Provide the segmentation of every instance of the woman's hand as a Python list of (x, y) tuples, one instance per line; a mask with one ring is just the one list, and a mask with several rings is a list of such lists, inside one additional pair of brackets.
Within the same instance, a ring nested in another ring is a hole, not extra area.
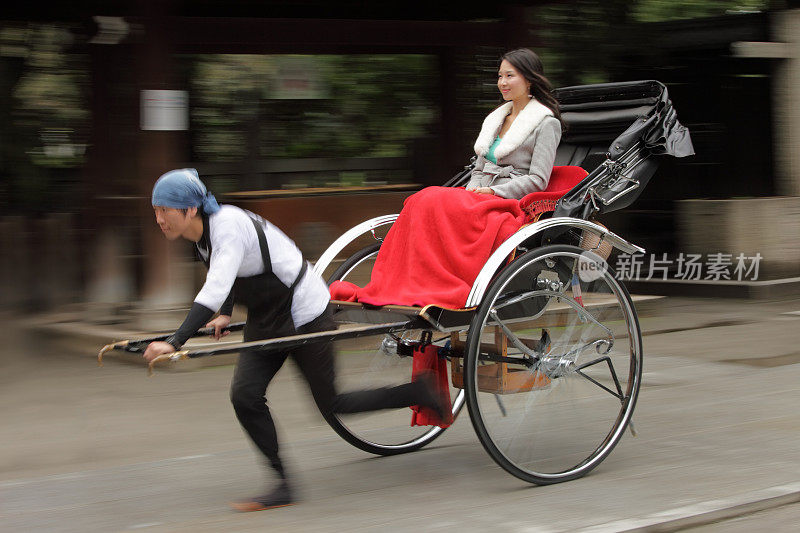
[(221, 337), (228, 335), (231, 331), (221, 331), (229, 325), (231, 321), (231, 317), (227, 315), (221, 315), (207, 323), (205, 327), (214, 327), (214, 331), (213, 335), (216, 340), (220, 340)]
[(489, 187), (479, 187), (472, 190), (472, 192), (474, 192), (478, 194), (484, 194), (493, 195), (495, 194), (493, 190)]

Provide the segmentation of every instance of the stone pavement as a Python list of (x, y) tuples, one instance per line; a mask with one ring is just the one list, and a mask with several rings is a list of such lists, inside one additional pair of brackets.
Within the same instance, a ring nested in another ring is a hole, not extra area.
[[(789, 530), (800, 518), (800, 490), (800, 364), (800, 300), (774, 301), (670, 298), (638, 303), (644, 335), (645, 360), (643, 385), (634, 417), (639, 437), (626, 436), (605, 462), (583, 479), (540, 488), (521, 482), (498, 467), (483, 450), (464, 412), (442, 437), (420, 452), (385, 458), (372, 457), (346, 444), (321, 420), (294, 368), (282, 371), (270, 391), (286, 458), (299, 483), (301, 505), (261, 513), (235, 514), (227, 509), (226, 501), (262, 490), (262, 472), (226, 401), (231, 366), (192, 368), (179, 365), (148, 380), (141, 364), (111, 357), (101, 370), (92, 361), (99, 346), (126, 333), (69, 321), (26, 320), (13, 331), (0, 358), (0, 402), (5, 438), (0, 441), (0, 518), (3, 531), (119, 531), (131, 529), (154, 531), (378, 531), (669, 531), (717, 522), (720, 531), (734, 517), (759, 521), (755, 529)], [(782, 515), (774, 522), (759, 512), (778, 508)]]

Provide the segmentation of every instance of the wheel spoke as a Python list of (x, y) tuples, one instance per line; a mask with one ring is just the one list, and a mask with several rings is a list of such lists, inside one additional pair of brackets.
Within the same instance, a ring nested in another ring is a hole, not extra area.
[[(584, 378), (588, 379), (621, 400), (624, 400), (623, 392), (618, 378), (614, 368), (613, 363), (609, 357), (605, 356), (584, 364), (576, 368), (576, 372)], [(609, 369), (609, 371), (617, 389), (617, 393), (615, 393), (582, 372), (582, 370), (591, 366), (598, 364), (603, 362), (607, 362)]]
[(582, 377), (595, 385), (599, 387), (613, 396), (624, 402), (625, 398), (621, 393), (615, 392), (609, 388), (600, 383), (596, 380), (580, 371), (581, 370), (576, 370), (576, 373)]
[(502, 329), (508, 339), (521, 351), (530, 359), (538, 359), (539, 354), (529, 349), (508, 327), (498, 316), (496, 309), (491, 309), (489, 314), (497, 325)]
[(503, 417), (507, 417), (507, 411), (504, 405), (500, 396), (501, 395), (495, 394), (494, 396), (497, 403), (498, 407), (500, 410)]

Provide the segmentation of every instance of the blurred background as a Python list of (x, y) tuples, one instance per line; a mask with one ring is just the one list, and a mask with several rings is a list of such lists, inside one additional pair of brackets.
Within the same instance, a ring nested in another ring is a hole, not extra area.
[[(800, 274), (800, 85), (800, 1), (718, 0), (503, 1), (472, 3), (359, 2), (79, 0), (46, 8), (19, 2), (0, 13), (0, 291), (3, 308), (38, 313), (71, 308), (98, 322), (118, 322), (186, 307), (203, 277), (184, 243), (166, 243), (154, 222), (148, 195), (157, 176), (171, 168), (194, 167), (220, 200), (256, 211), (286, 231), (312, 260), (349, 227), (372, 216), (400, 211), (404, 197), (423, 186), (441, 184), (467, 164), (483, 117), (500, 102), (495, 83), (499, 55), (522, 45), (539, 52), (553, 86), (645, 79), (666, 83), (681, 122), (691, 130), (697, 156), (666, 160), (636, 204), (602, 222), (652, 254), (705, 253), (762, 254), (761, 279), (785, 280)], [(659, 292), (664, 287), (642, 283), (639, 292)]]

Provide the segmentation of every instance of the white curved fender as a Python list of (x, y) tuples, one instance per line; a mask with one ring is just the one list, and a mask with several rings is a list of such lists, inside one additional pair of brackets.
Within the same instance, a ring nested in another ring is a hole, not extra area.
[(485, 292), (498, 268), (521, 243), (532, 236), (547, 229), (560, 226), (567, 226), (583, 230), (588, 230), (596, 233), (605, 241), (626, 253), (644, 253), (645, 250), (627, 241), (600, 225), (581, 219), (566, 217), (556, 217), (533, 223), (523, 227), (506, 240), (494, 251), (477, 276), (468, 296), (465, 307), (473, 307), (479, 305)]
[(317, 261), (314, 266), (314, 271), (321, 276), (325, 270), (329, 265), (344, 248), (358, 237), (379, 227), (389, 224), (393, 224), (399, 215), (397, 214), (390, 214), (377, 217), (363, 222), (355, 226), (348, 230), (329, 246)]

